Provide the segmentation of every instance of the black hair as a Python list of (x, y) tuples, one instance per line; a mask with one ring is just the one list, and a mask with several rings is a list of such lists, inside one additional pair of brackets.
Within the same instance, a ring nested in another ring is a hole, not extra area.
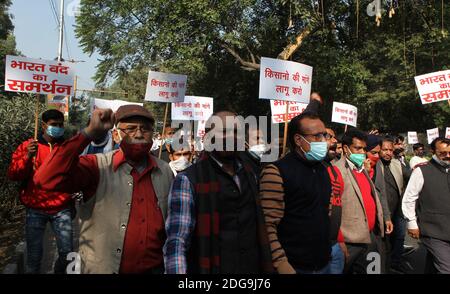
[(436, 138), (432, 141), (430, 145), (433, 152), (437, 151), (436, 150), (436, 147), (437, 143), (442, 143), (448, 145), (450, 145), (450, 139), (442, 137), (437, 137), (439, 138)]
[(64, 114), (61, 112), (55, 109), (50, 109), (42, 113), (42, 120), (45, 124), (46, 123), (50, 120), (60, 120), (64, 121)]
[(353, 142), (353, 138), (356, 138), (362, 141), (367, 142), (368, 138), (366, 133), (356, 128), (351, 128), (353, 129), (349, 129), (343, 136), (342, 140), (342, 144), (343, 146), (345, 145), (349, 147)]
[(413, 150), (415, 151), (420, 148), (424, 148), (424, 144), (420, 143), (417, 143), (413, 145)]
[(389, 142), (393, 144), (396, 142), (397, 138), (395, 137), (389, 136), (391, 135), (387, 135), (385, 136), (381, 139), (380, 146), (385, 142)]
[(397, 144), (404, 141), (405, 139), (403, 136), (399, 135), (398, 135), (394, 137), (394, 143)]
[(297, 134), (302, 134), (303, 132), (301, 121), (306, 118), (314, 120), (316, 119), (320, 120), (320, 117), (313, 113), (307, 112), (299, 115), (298, 115), (291, 120), (288, 125), (288, 139), (291, 149), (295, 149), (295, 141), (294, 136)]

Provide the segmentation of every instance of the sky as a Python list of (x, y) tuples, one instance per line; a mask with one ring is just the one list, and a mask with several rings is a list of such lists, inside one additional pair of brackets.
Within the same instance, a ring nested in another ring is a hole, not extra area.
[[(10, 8), (10, 12), (13, 16), (14, 32), (18, 50), (24, 55), (31, 58), (54, 59), (58, 56), (58, 43), (59, 31), (57, 21), (55, 18), (51, 3), (55, 5), (57, 15), (59, 20), (59, 13), (61, 0), (12, 0), (12, 4)], [(83, 52), (75, 35), (74, 29), (75, 21), (75, 17), (73, 12), (80, 0), (65, 0), (65, 32), (64, 37), (66, 41), (63, 45), (63, 59), (68, 60), (75, 60), (75, 71), (78, 78), (77, 89), (91, 89), (95, 88), (95, 83), (92, 79), (95, 73), (98, 62), (99, 55), (94, 53), (91, 57)]]

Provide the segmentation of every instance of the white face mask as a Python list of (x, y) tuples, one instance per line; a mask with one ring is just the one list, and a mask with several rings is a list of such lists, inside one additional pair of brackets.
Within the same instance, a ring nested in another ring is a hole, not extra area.
[(260, 157), (268, 151), (269, 151), (269, 147), (265, 144), (257, 144), (259, 145), (250, 146), (248, 150), (253, 153), (259, 157)]
[(169, 165), (174, 171), (179, 172), (184, 170), (190, 166), (192, 164), (183, 156), (180, 157), (180, 158), (174, 161), (169, 162)]

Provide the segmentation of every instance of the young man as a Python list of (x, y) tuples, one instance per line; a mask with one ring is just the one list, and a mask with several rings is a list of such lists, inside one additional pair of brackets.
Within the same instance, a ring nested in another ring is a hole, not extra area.
[(193, 154), (191, 146), (187, 143), (179, 145), (173, 143), (169, 145), (168, 144), (167, 149), (169, 153), (169, 157), (170, 161), (169, 164), (175, 176), (180, 172), (184, 171), (185, 169), (189, 167), (192, 163)]
[(411, 169), (414, 169), (418, 164), (423, 163), (429, 161), (425, 158), (424, 157), (425, 153), (424, 149), (424, 145), (420, 143), (417, 143), (413, 145), (413, 149), (414, 155), (410, 160), (409, 164), (410, 164)]
[(48, 167), (42, 166), (44, 162), (50, 155), (53, 149), (60, 145), (64, 141), (63, 137), (64, 133), (64, 115), (60, 111), (52, 109), (45, 111), (42, 115), (42, 133), (38, 135), (38, 140), (30, 139), (22, 143), (12, 155), (12, 161), (8, 170), (8, 177), (10, 180), (22, 182), (20, 193), (20, 199), (26, 208), (26, 219), (25, 228), (27, 252), (27, 262), (25, 272), (35, 274), (39, 273), (43, 254), (43, 242), (45, 230), (48, 222), (50, 223), (57, 240), (58, 258), (55, 264), (54, 269), (55, 273), (65, 273), (67, 263), (66, 258), (67, 254), (71, 252), (73, 247), (72, 232), (72, 218), (74, 214), (73, 202), (70, 194), (59, 192), (51, 192), (36, 186), (33, 182), (33, 175), (40, 170), (44, 170)]

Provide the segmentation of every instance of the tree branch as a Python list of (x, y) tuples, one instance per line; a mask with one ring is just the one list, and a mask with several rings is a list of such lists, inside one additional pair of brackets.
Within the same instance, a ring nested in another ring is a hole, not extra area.
[(298, 50), (302, 43), (305, 38), (313, 32), (310, 27), (306, 27), (301, 33), (297, 35), (294, 42), (287, 45), (283, 50), (278, 56), (279, 59), (286, 60), (288, 59)]
[(260, 68), (260, 64), (253, 62), (245, 61), (233, 48), (222, 42), (221, 41), (220, 46), (229, 52), (241, 65), (244, 70), (248, 70), (250, 71), (255, 70), (259, 70)]

